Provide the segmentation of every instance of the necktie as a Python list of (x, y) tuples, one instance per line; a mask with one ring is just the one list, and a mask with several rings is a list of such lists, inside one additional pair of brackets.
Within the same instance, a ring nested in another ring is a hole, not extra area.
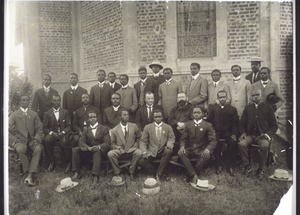
[(152, 107), (148, 106), (147, 109), (148, 107), (148, 118), (150, 121), (152, 111)]
[(263, 82), (262, 85), (263, 83), (263, 87), (267, 87), (266, 86), (268, 82)]
[(143, 106), (144, 104), (144, 92), (145, 86), (144, 88), (145, 83), (143, 82), (141, 82), (140, 92), (140, 96), (139, 101), (140, 106)]
[(125, 140), (127, 140), (128, 134), (128, 129), (127, 131), (126, 127), (124, 127), (125, 135)]
[(215, 89), (217, 86), (217, 84), (215, 82), (214, 85)]
[(99, 83), (99, 87), (102, 88), (103, 87), (103, 83)]
[(156, 126), (156, 136), (159, 142), (160, 142), (161, 136), (161, 126)]
[(166, 85), (169, 85), (170, 83), (170, 81), (166, 81)]
[(197, 128), (200, 124), (201, 123), (195, 123), (195, 125)]

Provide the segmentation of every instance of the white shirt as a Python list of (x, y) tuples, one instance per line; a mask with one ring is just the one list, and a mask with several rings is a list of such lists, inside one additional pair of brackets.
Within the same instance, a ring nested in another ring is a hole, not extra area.
[(128, 124), (125, 125), (127, 126), (124, 126), (124, 125), (120, 123), (124, 136), (125, 136), (125, 127), (126, 129), (127, 133), (128, 131)]
[[(264, 81), (261, 80), (261, 85), (262, 83), (263, 87), (267, 87), (266, 86), (268, 82), (268, 80)], [(264, 83), (265, 83), (265, 84), (264, 85)]]
[(56, 111), (53, 107), (53, 110), (55, 117), (58, 122), (59, 119), (59, 112), (60, 108), (59, 107)]
[(78, 88), (78, 84), (74, 86), (71, 85), (71, 89), (74, 90), (76, 90)]
[(239, 77), (233, 77), (233, 80), (236, 81), (240, 80), (241, 78), (241, 76), (237, 76)]
[(153, 105), (149, 106), (150, 105), (146, 105), (147, 107), (148, 118), (150, 118), (150, 110), (152, 113)]
[(96, 130), (98, 129), (96, 129), (98, 125), (98, 122), (96, 122), (93, 127), (91, 124), (90, 126), (92, 130), (92, 131), (94, 138), (96, 134)]
[(114, 88), (115, 82), (111, 83), (110, 81), (110, 85), (113, 89)]
[(27, 115), (28, 108), (24, 109), (25, 108), (20, 107), (21, 111), (22, 109), (23, 115)]
[(49, 92), (50, 90), (50, 86), (47, 87), (43, 86), (45, 92)]
[(199, 121), (195, 120), (194, 121), (197, 126), (198, 125), (202, 122), (202, 119), (198, 120)]
[(128, 86), (128, 84), (124, 86), (122, 86), (122, 89), (126, 89)]
[(192, 74), (192, 80), (196, 80), (200, 74), (199, 73), (193, 76)]
[(154, 78), (155, 77), (158, 77), (159, 75), (159, 73), (153, 73)]
[(105, 81), (101, 82), (98, 81), (99, 85), (100, 88), (101, 86), (101, 89), (104, 85)]
[(141, 81), (144, 85), (147, 79), (147, 76), (145, 79), (141, 79)]
[(165, 81), (167, 85), (169, 85), (172, 79), (173, 78), (170, 79)]
[(120, 106), (120, 105), (116, 107), (112, 106), (114, 111), (118, 111), (118, 110)]
[(216, 88), (217, 87), (220, 81), (214, 82), (213, 80), (213, 84)]
[(154, 123), (155, 124), (156, 136), (157, 138), (161, 138), (162, 125), (162, 121), (160, 124), (157, 124), (155, 121)]

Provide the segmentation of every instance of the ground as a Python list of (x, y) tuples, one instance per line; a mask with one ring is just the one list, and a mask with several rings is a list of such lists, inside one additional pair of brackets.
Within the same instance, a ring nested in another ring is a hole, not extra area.
[(210, 167), (200, 175), (200, 179), (207, 179), (216, 186), (216, 190), (209, 192), (204, 192), (196, 190), (185, 182), (186, 174), (185, 170), (179, 167), (169, 165), (167, 172), (169, 181), (162, 181), (160, 193), (152, 196), (147, 196), (141, 193), (143, 183), (147, 176), (143, 171), (139, 171), (137, 177), (136, 181), (130, 181), (129, 176), (125, 177), (126, 181), (125, 185), (121, 187), (112, 187), (107, 184), (111, 179), (112, 175), (102, 171), (98, 186), (95, 191), (90, 189), (92, 179), (88, 175), (88, 170), (84, 171), (85, 176), (78, 181), (80, 185), (63, 193), (58, 193), (54, 190), (62, 178), (68, 177), (61, 168), (57, 167), (54, 172), (49, 173), (41, 169), (38, 175), (39, 184), (34, 187), (28, 187), (21, 183), (22, 178), (19, 174), (19, 167), (10, 155), (9, 180), (9, 206), (10, 214), (29, 214), (66, 215), (70, 214), (74, 215), (78, 214), (82, 215), (89, 214), (125, 214), (132, 215), (139, 214), (150, 215), (169, 214), (176, 215), (189, 214), (217, 215), (221, 214), (230, 215), (250, 214), (261, 215), (273, 214), (277, 207), (281, 198), (288, 190), (292, 182), (274, 181), (270, 180), (267, 176), (271, 175), (277, 167), (287, 169), (284, 153), (279, 152), (285, 148), (281, 141), (275, 140), (273, 144), (278, 157), (278, 164), (273, 165), (266, 169), (266, 177), (261, 181), (257, 180), (253, 173), (248, 179), (239, 172), (233, 178), (225, 171), (218, 175), (215, 174), (213, 167)]

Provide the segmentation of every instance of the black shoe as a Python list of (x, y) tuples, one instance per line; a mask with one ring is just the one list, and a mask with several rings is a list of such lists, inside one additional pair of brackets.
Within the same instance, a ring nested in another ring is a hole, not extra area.
[(50, 162), (50, 164), (48, 168), (47, 169), (48, 172), (50, 172), (54, 170), (54, 163), (52, 162)]
[(246, 165), (244, 169), (244, 170), (243, 174), (249, 176), (252, 171), (252, 169), (250, 165)]
[(264, 178), (264, 170), (261, 168), (260, 167), (257, 171), (256, 175), (260, 181), (261, 180)]

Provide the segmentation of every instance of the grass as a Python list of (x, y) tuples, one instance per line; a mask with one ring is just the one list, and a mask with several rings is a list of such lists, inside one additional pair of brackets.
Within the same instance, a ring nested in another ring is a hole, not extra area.
[[(200, 176), (201, 179), (207, 179), (216, 186), (216, 190), (209, 192), (203, 192), (196, 190), (184, 181), (186, 174), (184, 169), (170, 165), (166, 171), (171, 181), (162, 181), (160, 193), (152, 196), (147, 196), (141, 193), (143, 183), (147, 176), (144, 172), (139, 171), (136, 181), (130, 181), (129, 177), (126, 177), (126, 185), (121, 187), (112, 187), (107, 184), (111, 179), (112, 174), (107, 174), (103, 171), (96, 191), (89, 188), (93, 180), (88, 175), (89, 170), (85, 170), (84, 177), (79, 180), (79, 185), (76, 187), (63, 193), (58, 193), (54, 190), (61, 180), (66, 176), (61, 168), (57, 167), (54, 172), (49, 173), (44, 171), (38, 173), (38, 177), (39, 185), (32, 187), (28, 187), (21, 183), (22, 179), (19, 175), (19, 167), (13, 159), (10, 159), (9, 178), (9, 206), (10, 214), (47, 214), (59, 215), (78, 214), (82, 215), (93, 214), (103, 214), (154, 215), (162, 214), (187, 215), (193, 214), (216, 215), (222, 214), (229, 215), (251, 214), (260, 215), (264, 215), (273, 214), (277, 207), (281, 198), (287, 191), (292, 183), (290, 182), (274, 181), (270, 180), (267, 176), (272, 174), (275, 168), (286, 168), (285, 159), (284, 154), (278, 152), (285, 147), (275, 140), (274, 144), (280, 163), (274, 166), (270, 166), (266, 171), (266, 176), (262, 181), (258, 181), (254, 175), (247, 178), (238, 172), (236, 177), (231, 177), (226, 171), (216, 176), (212, 167), (208, 167)], [(39, 189), (40, 193), (39, 198), (36, 198), (35, 194)]]

